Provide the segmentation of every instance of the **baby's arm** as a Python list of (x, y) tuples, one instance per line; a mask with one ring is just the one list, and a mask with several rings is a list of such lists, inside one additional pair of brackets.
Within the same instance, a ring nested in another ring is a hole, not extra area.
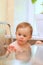
[(15, 46), (11, 44), (10, 44), (7, 49), (6, 56), (7, 58), (12, 51), (16, 51)]
[(28, 50), (29, 54), (29, 61), (31, 58), (31, 53), (32, 55), (31, 50), (31, 46), (32, 45), (28, 44), (29, 52)]

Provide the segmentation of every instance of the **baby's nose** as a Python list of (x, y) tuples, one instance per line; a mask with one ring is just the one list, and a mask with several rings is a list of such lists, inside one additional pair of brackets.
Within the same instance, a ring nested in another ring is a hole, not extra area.
[(23, 39), (23, 36), (21, 36), (21, 39)]

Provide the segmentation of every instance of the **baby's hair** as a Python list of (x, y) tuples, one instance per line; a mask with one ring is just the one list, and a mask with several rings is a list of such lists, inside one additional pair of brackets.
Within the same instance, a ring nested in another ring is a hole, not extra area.
[(32, 35), (33, 29), (30, 23), (24, 22), (23, 22), (19, 24), (18, 25), (16, 29), (16, 33), (19, 28), (24, 28), (28, 27), (30, 30), (31, 35)]

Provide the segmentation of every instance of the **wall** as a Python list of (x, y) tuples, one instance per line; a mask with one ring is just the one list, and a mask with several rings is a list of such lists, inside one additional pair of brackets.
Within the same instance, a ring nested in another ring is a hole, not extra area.
[[(14, 0), (0, 0), (0, 22), (6, 22), (10, 24), (11, 26), (11, 32), (13, 29), (14, 24), (13, 26), (14, 23)], [(7, 32), (10, 32), (8, 30), (8, 26), (7, 28)]]
[(7, 16), (6, 20), (11, 26), (11, 30), (13, 36), (14, 23), (14, 0), (7, 0)]
[(7, 0), (0, 0), (0, 21), (6, 21), (6, 16), (7, 10), (6, 12), (7, 8)]

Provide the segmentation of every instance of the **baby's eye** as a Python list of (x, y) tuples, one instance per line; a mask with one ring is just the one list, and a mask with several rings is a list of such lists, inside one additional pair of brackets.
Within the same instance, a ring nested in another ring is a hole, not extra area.
[(25, 37), (26, 37), (26, 35), (22, 35)]
[(20, 36), (21, 36), (21, 34), (17, 34)]

